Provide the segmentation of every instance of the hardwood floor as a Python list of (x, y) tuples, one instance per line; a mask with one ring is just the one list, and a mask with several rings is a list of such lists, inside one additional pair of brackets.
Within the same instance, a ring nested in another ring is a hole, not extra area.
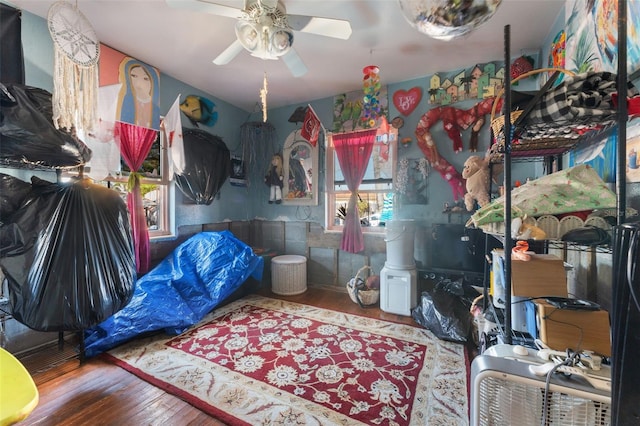
[[(171, 426), (176, 425), (220, 425), (224, 424), (209, 416), (178, 398), (167, 393), (120, 368), (97, 357), (88, 359), (81, 363), (76, 356), (71, 360), (60, 361), (64, 356), (54, 347), (21, 359), (32, 375), (39, 389), (40, 399), (38, 406), (21, 425), (155, 425)], [(263, 288), (257, 293), (267, 296), (390, 321), (416, 325), (412, 318), (383, 312), (378, 308), (361, 308), (350, 300), (348, 294), (332, 290), (310, 288), (305, 293), (295, 296), (278, 296)], [(42, 368), (49, 360), (58, 358), (54, 367)], [(67, 344), (65, 351), (74, 355), (73, 344)]]

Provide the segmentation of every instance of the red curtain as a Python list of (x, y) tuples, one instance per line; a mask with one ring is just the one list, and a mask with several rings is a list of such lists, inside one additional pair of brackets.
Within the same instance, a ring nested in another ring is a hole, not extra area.
[(117, 121), (114, 128), (114, 137), (125, 162), (131, 171), (128, 184), (127, 205), (130, 215), (131, 228), (134, 241), (134, 246), (136, 265), (137, 273), (146, 273), (149, 268), (150, 259), (149, 244), (149, 237), (142, 199), (139, 170), (158, 135), (156, 130)]
[(364, 251), (364, 239), (360, 224), (360, 220), (357, 203), (357, 191), (363, 179), (373, 148), (377, 131), (375, 128), (370, 130), (338, 134), (333, 134), (333, 142), (342, 173), (348, 188), (351, 192), (342, 235), (341, 250), (353, 253)]

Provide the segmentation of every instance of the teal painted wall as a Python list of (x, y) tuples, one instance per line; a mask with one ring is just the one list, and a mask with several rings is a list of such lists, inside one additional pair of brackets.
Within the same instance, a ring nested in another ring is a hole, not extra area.
[[(324, 225), (325, 151), (322, 139), (320, 151), (319, 192), (319, 205), (309, 207), (268, 204), (268, 188), (262, 181), (270, 161), (270, 153), (262, 158), (256, 159), (249, 171), (249, 187), (232, 186), (227, 182), (211, 205), (203, 206), (192, 204), (185, 200), (180, 191), (176, 189), (176, 226), (231, 220), (246, 220), (255, 218), (314, 221)], [(214, 94), (205, 93), (171, 77), (161, 73), (161, 113), (166, 113), (178, 94), (185, 96), (191, 94), (207, 97), (215, 103), (220, 117), (214, 127), (201, 126), (203, 130), (221, 137), (233, 154), (241, 154), (240, 127), (245, 121), (261, 121), (261, 113), (250, 114), (216, 98)], [(26, 73), (26, 84), (52, 91), (53, 45), (44, 19), (24, 11), (23, 16), (23, 43)], [(450, 218), (442, 213), (444, 203), (453, 201), (450, 187), (437, 172), (432, 172), (428, 179), (428, 203), (423, 205), (405, 205), (397, 214), (397, 218), (411, 218), (430, 223), (446, 222)], [(422, 101), (410, 116), (404, 118), (404, 125), (400, 130), (400, 138), (410, 137), (414, 140), (406, 147), (398, 146), (398, 158), (421, 158), (422, 154), (415, 142), (414, 131), (420, 117), (434, 106), (427, 103), (428, 76), (421, 78), (387, 86), (389, 99), (398, 89), (406, 90), (419, 85), (423, 92)], [(469, 130), (463, 132), (462, 136), (465, 143), (465, 151), (454, 154), (451, 141), (438, 122), (432, 129), (432, 134), (440, 153), (459, 171), (467, 157), (473, 154), (468, 151)], [(300, 126), (287, 121), (297, 106), (307, 105), (303, 103), (275, 109), (268, 111), (268, 120), (275, 127), (277, 136), (276, 145), (281, 148), (290, 132)], [(330, 129), (333, 115), (333, 97), (309, 101), (325, 126)], [(541, 173), (530, 166), (516, 166), (513, 179), (537, 178)], [(481, 134), (478, 154), (483, 155), (489, 144), (489, 124), (485, 123)], [(466, 109), (474, 105), (473, 100), (455, 104), (456, 108)], [(389, 118), (401, 115), (389, 100)], [(466, 221), (467, 214), (461, 217), (451, 216), (455, 221)], [(503, 58), (486, 58), (486, 62), (499, 61)], [(383, 68), (380, 73), (381, 83), (385, 85)], [(183, 116), (183, 126), (189, 127), (190, 123)], [(354, 81), (361, 81), (361, 75), (353, 75)], [(495, 42), (502, 44), (502, 39)]]
[[(22, 34), (25, 63), (25, 84), (53, 92), (53, 65), (54, 61), (53, 44), (47, 27), (46, 20), (23, 10), (22, 19)], [(163, 115), (168, 111), (178, 94), (182, 94), (181, 99), (188, 95), (192, 94), (209, 98), (215, 103), (219, 116), (217, 123), (212, 127), (201, 126), (200, 128), (223, 139), (231, 151), (237, 146), (239, 137), (239, 127), (248, 114), (242, 110), (173, 78), (161, 72), (160, 110)], [(176, 226), (220, 221), (225, 218), (235, 220), (252, 218), (251, 208), (247, 208), (247, 196), (241, 191), (237, 190), (227, 182), (221, 190), (220, 199), (216, 199), (210, 206), (200, 206), (186, 202), (181, 192), (176, 188)], [(25, 171), (7, 170), (8, 173), (27, 180), (34, 173)], [(38, 172), (38, 176), (55, 182), (55, 173)], [(187, 119), (183, 116), (183, 127), (192, 127)]]

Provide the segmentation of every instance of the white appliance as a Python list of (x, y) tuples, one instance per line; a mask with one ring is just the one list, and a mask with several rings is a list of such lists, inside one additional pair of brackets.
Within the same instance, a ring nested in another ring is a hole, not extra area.
[(470, 425), (476, 426), (542, 425), (544, 408), (547, 412), (545, 424), (567, 426), (600, 426), (611, 425), (611, 412), (610, 369), (603, 365), (599, 371), (588, 369), (584, 373), (568, 375), (560, 373), (552, 374), (548, 390), (546, 388), (547, 375), (533, 372), (549, 362), (536, 355), (537, 351), (519, 346), (505, 345), (495, 345), (473, 360), (471, 372), (471, 406)]
[(385, 265), (381, 271), (380, 276), (380, 307), (383, 311), (400, 315), (411, 316), (411, 309), (417, 306), (417, 271), (415, 268), (406, 270), (393, 269)]
[(380, 273), (380, 307), (383, 311), (411, 317), (411, 309), (417, 306), (417, 270), (414, 257), (414, 246), (415, 224), (414, 220), (392, 220), (385, 223), (385, 239), (387, 250), (387, 258), (384, 266)]

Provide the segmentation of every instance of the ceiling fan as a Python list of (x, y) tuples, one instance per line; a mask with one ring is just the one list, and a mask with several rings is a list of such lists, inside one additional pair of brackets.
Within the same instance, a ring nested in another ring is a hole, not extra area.
[(233, 59), (244, 49), (250, 52), (252, 56), (267, 59), (275, 60), (281, 57), (294, 76), (298, 77), (304, 75), (307, 71), (306, 66), (292, 47), (294, 38), (293, 32), (298, 31), (346, 40), (350, 37), (352, 30), (349, 22), (345, 20), (302, 15), (295, 15), (287, 14), (284, 4), (279, 0), (244, 0), (244, 7), (241, 9), (210, 2), (206, 0), (165, 0), (170, 7), (184, 8), (237, 19), (235, 29), (237, 40), (215, 58), (213, 62), (218, 65), (223, 65), (228, 63)]

